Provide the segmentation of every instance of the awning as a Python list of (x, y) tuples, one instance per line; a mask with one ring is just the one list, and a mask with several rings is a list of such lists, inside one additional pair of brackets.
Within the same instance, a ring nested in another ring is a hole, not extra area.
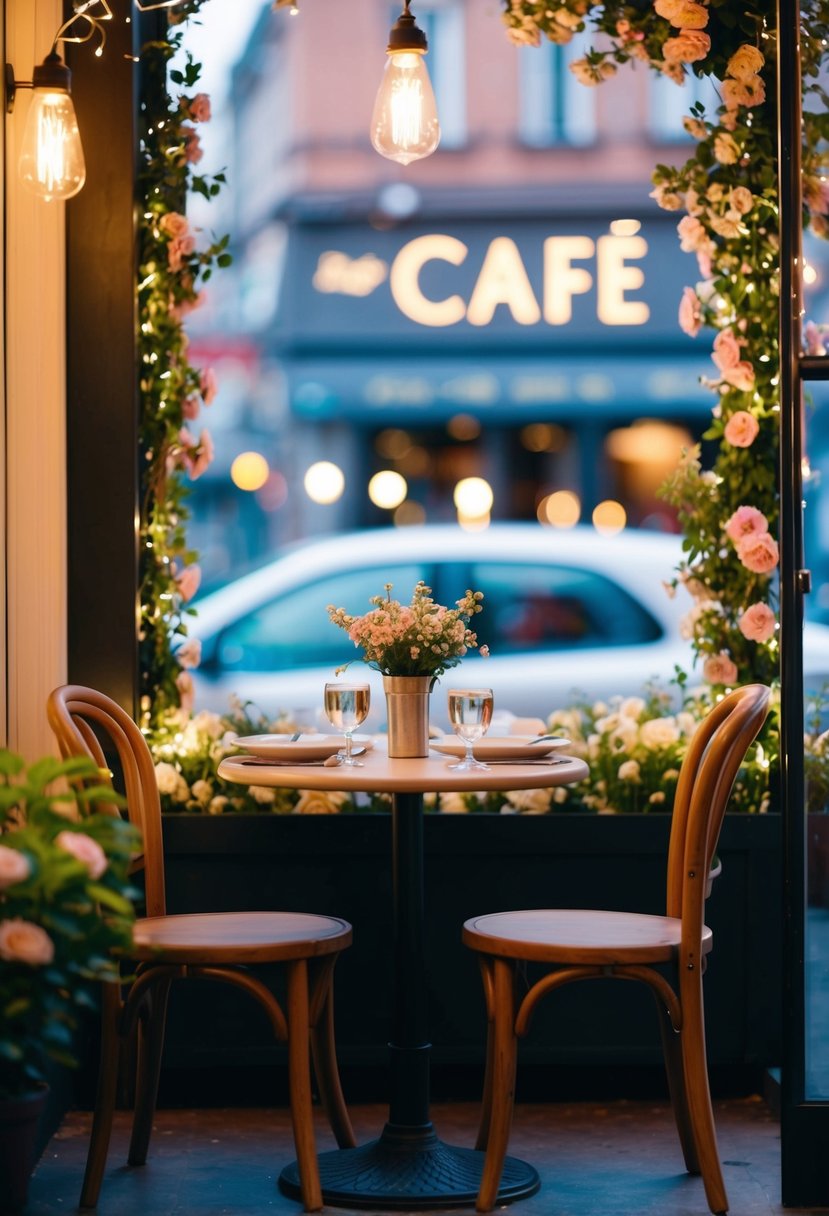
[(596, 356), (505, 357), (447, 359), (420, 354), (407, 358), (286, 358), (283, 363), (292, 414), (309, 420), (342, 418), (361, 420), (393, 411), (395, 418), (441, 420), (461, 411), (492, 419), (515, 420), (584, 418), (587, 413), (597, 416), (706, 416), (716, 402), (713, 394), (699, 384), (700, 376), (716, 373), (709, 359), (698, 356), (613, 356), (597, 352)]

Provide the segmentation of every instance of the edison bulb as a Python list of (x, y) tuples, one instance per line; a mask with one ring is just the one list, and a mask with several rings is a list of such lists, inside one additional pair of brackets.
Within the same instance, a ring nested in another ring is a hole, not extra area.
[(422, 52), (409, 49), (389, 53), (381, 82), (374, 105), (371, 124), (371, 141), (376, 152), (403, 165), (431, 154), (439, 144), (440, 130), (435, 97)]
[(36, 88), (33, 92), (25, 127), (19, 164), (20, 177), (25, 184), (46, 201), (69, 199), (77, 194), (84, 185), (86, 174), (84, 156), (73, 103), (69, 92)]

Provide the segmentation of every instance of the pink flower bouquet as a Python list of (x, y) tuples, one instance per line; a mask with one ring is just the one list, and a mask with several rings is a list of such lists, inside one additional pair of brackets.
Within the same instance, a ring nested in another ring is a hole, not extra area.
[[(436, 678), (459, 663), (469, 650), (477, 647), (477, 635), (468, 627), (472, 617), (482, 610), (483, 593), (468, 590), (452, 609), (434, 603), (431, 597), (431, 589), (422, 582), (417, 582), (410, 605), (404, 605), (390, 597), (392, 584), (385, 584), (386, 596), (371, 597), (372, 610), (361, 616), (353, 616), (329, 604), (327, 611), (332, 622), (346, 631), (356, 647), (362, 648), (364, 661), (383, 674), (399, 676), (427, 675)], [(487, 655), (487, 647), (480, 647), (480, 654)]]

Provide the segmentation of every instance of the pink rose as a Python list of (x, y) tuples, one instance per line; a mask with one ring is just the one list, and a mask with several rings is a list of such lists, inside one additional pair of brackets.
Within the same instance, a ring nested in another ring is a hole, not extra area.
[(161, 217), (159, 224), (160, 230), (166, 235), (172, 238), (181, 237), (189, 234), (189, 222), (185, 216), (176, 212), (169, 212)]
[(189, 257), (194, 253), (196, 245), (193, 235), (175, 236), (168, 245), (168, 264), (171, 270), (175, 272), (181, 269), (185, 258)]
[(703, 678), (711, 684), (734, 685), (738, 678), (738, 669), (730, 657), (725, 652), (721, 652), (717, 655), (708, 657), (705, 661), (703, 667)]
[(697, 261), (700, 274), (706, 280), (711, 278), (713, 269), (712, 254), (709, 248), (705, 248), (696, 250)]
[(19, 918), (0, 921), (0, 958), (8, 962), (22, 962), (32, 966), (51, 964), (54, 957), (54, 944), (46, 932), (39, 926)]
[(188, 109), (188, 114), (192, 121), (204, 123), (210, 121), (211, 117), (211, 104), (209, 95), (205, 93), (198, 93), (190, 102)]
[(741, 391), (752, 391), (755, 381), (755, 376), (752, 364), (746, 361), (741, 361), (734, 365), (723, 370), (722, 377), (724, 381)]
[(185, 419), (191, 421), (195, 420), (198, 416), (200, 412), (200, 404), (197, 398), (193, 397), (189, 397), (182, 403), (182, 414)]
[(185, 670), (197, 668), (201, 661), (201, 640), (192, 638), (186, 640), (178, 649), (175, 653), (175, 657), (180, 666)]
[(684, 289), (679, 308), (679, 324), (684, 333), (692, 337), (697, 336), (702, 324), (701, 303), (694, 289), (686, 286)]
[(728, 368), (734, 367), (739, 363), (741, 354), (741, 345), (731, 329), (727, 328), (719, 333), (714, 340), (713, 347), (712, 359), (722, 373)]
[(99, 879), (109, 865), (106, 855), (100, 844), (85, 833), (65, 830), (57, 834), (55, 841), (56, 845), (71, 855), (84, 865), (93, 881)]
[(810, 212), (824, 215), (829, 214), (829, 182), (813, 176), (803, 176), (803, 195)]
[(741, 562), (748, 570), (758, 574), (767, 574), (777, 566), (779, 559), (778, 545), (768, 532), (757, 535), (748, 535), (737, 543), (737, 554)]
[(739, 628), (744, 637), (751, 641), (760, 642), (765, 642), (771, 639), (775, 633), (776, 619), (774, 612), (766, 603), (758, 602), (749, 606), (741, 616), (739, 622)]
[(200, 393), (205, 406), (209, 406), (215, 398), (217, 391), (217, 384), (215, 372), (212, 368), (208, 368), (201, 372), (200, 383)]
[(704, 59), (710, 50), (711, 42), (709, 36), (697, 29), (681, 29), (677, 36), (666, 40), (663, 46), (664, 59), (670, 63), (691, 63)]
[(195, 454), (191, 456), (189, 453), (185, 456), (184, 463), (191, 479), (195, 480), (203, 474), (212, 462), (215, 454), (213, 442), (209, 432), (205, 429), (201, 432), (198, 444), (194, 450)]
[(185, 143), (184, 151), (185, 155), (185, 159), (188, 163), (195, 164), (201, 161), (203, 154), (198, 133), (192, 128), (184, 126), (182, 129), (182, 133)]
[(726, 535), (736, 544), (750, 536), (761, 535), (768, 532), (768, 521), (762, 512), (751, 506), (743, 505), (736, 510), (726, 523), (725, 528)]
[(826, 354), (826, 348), (823, 341), (822, 327), (818, 327), (813, 321), (809, 321), (805, 324), (803, 332), (806, 354), (822, 356)]
[(736, 412), (729, 418), (724, 430), (724, 434), (726, 441), (735, 447), (746, 448), (750, 447), (759, 433), (759, 424), (755, 416), (744, 409)]
[(178, 592), (182, 599), (186, 602), (190, 600), (194, 596), (200, 585), (201, 579), (201, 572), (200, 567), (196, 564), (186, 566), (176, 578), (176, 584)]
[(765, 63), (765, 58), (757, 48), (750, 44), (744, 44), (732, 55), (727, 64), (726, 70), (727, 74), (741, 80), (746, 79), (758, 73)]
[(684, 216), (677, 225), (677, 231), (680, 238), (682, 252), (693, 252), (705, 246), (709, 240), (708, 234), (700, 220), (694, 216)]
[(182, 671), (176, 678), (176, 686), (179, 693), (180, 703), (181, 709), (187, 714), (191, 713), (194, 705), (194, 682), (188, 671)]
[(19, 850), (0, 845), (0, 890), (24, 881), (31, 874), (31, 866), (26, 855)]

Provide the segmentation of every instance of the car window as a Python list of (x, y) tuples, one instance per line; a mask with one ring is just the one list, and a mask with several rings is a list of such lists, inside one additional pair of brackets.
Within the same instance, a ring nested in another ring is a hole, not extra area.
[(422, 579), (428, 583), (431, 570), (430, 564), (413, 562), (403, 566), (385, 565), (381, 568), (359, 569), (322, 576), (259, 607), (223, 630), (218, 639), (216, 657), (219, 667), (228, 670), (263, 671), (318, 666), (335, 666), (353, 659), (357, 652), (345, 633), (329, 621), (326, 611), (327, 604), (343, 607), (349, 614), (358, 615), (370, 610), (370, 597), (383, 593), (384, 583), (393, 583), (395, 597), (408, 600), (416, 583)]
[(479, 562), (470, 565), (471, 586), (484, 592), (484, 612), (480, 618), (479, 636), (499, 654), (633, 644), (655, 640), (662, 635), (659, 624), (629, 593), (604, 575), (582, 569), (511, 562)]

